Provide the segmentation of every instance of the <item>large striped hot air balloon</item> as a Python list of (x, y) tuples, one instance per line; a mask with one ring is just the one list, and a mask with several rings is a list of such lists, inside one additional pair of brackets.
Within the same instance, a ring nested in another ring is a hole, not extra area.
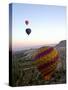
[(37, 52), (34, 54), (33, 55), (33, 65), (34, 63), (37, 67), (42, 76), (45, 80), (50, 80), (52, 76), (56, 70), (57, 65), (59, 60), (59, 56), (58, 52), (55, 48), (51, 47), (47, 47), (45, 48), (44, 46), (43, 48), (39, 48)]

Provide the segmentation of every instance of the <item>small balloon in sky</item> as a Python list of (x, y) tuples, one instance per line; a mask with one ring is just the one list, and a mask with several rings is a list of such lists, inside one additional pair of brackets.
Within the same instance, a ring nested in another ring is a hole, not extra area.
[(57, 50), (55, 48), (51, 47), (45, 47), (43, 48), (39, 48), (37, 52), (33, 54), (33, 64), (37, 66), (37, 68), (41, 74), (44, 80), (50, 80), (53, 74), (55, 73), (59, 59), (59, 54)]
[(31, 29), (30, 28), (26, 28), (26, 33), (29, 35), (31, 33)]
[(27, 20), (25, 20), (25, 24), (28, 25), (29, 23), (29, 21)]

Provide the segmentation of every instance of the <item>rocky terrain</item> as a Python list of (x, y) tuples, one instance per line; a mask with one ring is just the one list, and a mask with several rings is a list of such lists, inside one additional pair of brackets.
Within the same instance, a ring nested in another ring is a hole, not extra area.
[(56, 71), (52, 77), (52, 79), (48, 81), (45, 81), (42, 77), (40, 73), (37, 69), (37, 67), (32, 64), (32, 54), (37, 51), (37, 47), (36, 49), (32, 49), (26, 50), (18, 51), (12, 54), (12, 85), (15, 86), (26, 86), (35, 85), (39, 85), (54, 84), (61, 84), (66, 83), (66, 40), (62, 41), (57, 45), (53, 47), (56, 48), (58, 50), (60, 57), (60, 62), (57, 67)]

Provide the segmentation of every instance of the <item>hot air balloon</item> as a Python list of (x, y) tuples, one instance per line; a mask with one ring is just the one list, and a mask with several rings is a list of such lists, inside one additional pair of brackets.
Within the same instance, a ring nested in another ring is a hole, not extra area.
[(28, 25), (29, 23), (29, 21), (27, 20), (25, 20), (25, 24)]
[(37, 66), (37, 68), (41, 74), (44, 80), (50, 80), (55, 71), (56, 71), (57, 65), (59, 61), (59, 54), (57, 50), (55, 48), (51, 47), (45, 47), (47, 48), (43, 47), (45, 48), (39, 48), (37, 52), (35, 53), (34, 53), (32, 57), (33, 57), (32, 62), (33, 60), (33, 64)]
[(26, 32), (28, 35), (31, 33), (31, 29), (29, 28), (28, 29), (27, 27)]

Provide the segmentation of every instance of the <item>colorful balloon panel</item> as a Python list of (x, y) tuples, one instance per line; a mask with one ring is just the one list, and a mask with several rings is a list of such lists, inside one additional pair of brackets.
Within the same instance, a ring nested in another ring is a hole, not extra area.
[[(54, 48), (53, 47), (39, 48), (38, 51), (33, 55), (33, 64), (35, 64), (37, 66), (38, 69), (41, 72), (41, 75), (46, 79), (46, 78), (49, 79), (49, 77), (51, 78), (51, 75), (55, 72), (59, 60), (59, 54), (58, 54), (58, 51)], [(47, 77), (48, 77), (48, 78)]]

